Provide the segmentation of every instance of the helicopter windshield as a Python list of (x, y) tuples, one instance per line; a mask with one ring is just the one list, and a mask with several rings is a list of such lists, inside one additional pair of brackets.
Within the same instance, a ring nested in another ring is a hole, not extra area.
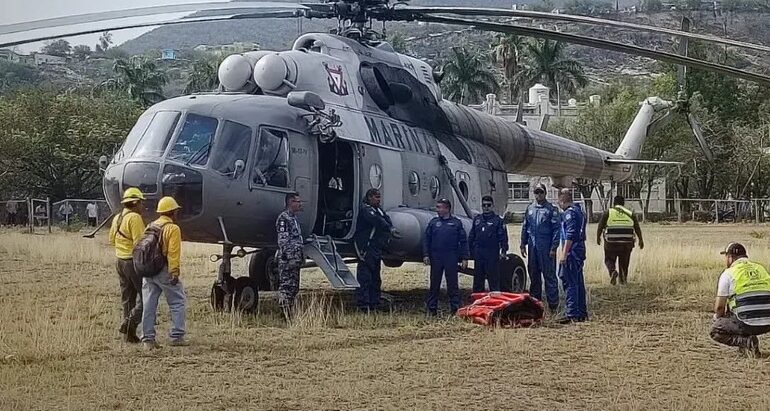
[(252, 130), (250, 127), (237, 123), (229, 121), (225, 121), (221, 132), (217, 139), (212, 156), (211, 165), (212, 169), (224, 174), (232, 174), (235, 170), (235, 161), (242, 160), (246, 165), (249, 152), (252, 134)]
[(133, 155), (135, 157), (161, 157), (165, 151), (178, 122), (181, 113), (173, 111), (161, 111), (156, 113), (146, 130), (142, 136)]
[(187, 114), (181, 131), (168, 156), (168, 159), (198, 165), (204, 165), (208, 162), (210, 148), (218, 125), (218, 120), (214, 118), (193, 114)]

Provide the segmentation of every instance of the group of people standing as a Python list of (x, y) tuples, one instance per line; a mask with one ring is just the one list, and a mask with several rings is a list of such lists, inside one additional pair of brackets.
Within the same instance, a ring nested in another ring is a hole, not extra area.
[[(430, 266), (429, 289), (426, 303), (428, 315), (437, 316), (439, 293), (442, 280), (446, 281), (450, 312), (455, 313), (460, 307), (461, 302), (457, 272), (466, 268), (471, 257), (475, 262), (473, 292), (484, 292), (488, 283), (489, 291), (500, 291), (499, 262), (508, 258), (508, 232), (503, 218), (494, 212), (494, 203), (491, 195), (482, 198), (482, 213), (474, 217), (469, 234), (464, 228), (460, 219), (452, 215), (452, 203), (443, 197), (436, 202), (437, 216), (430, 221), (425, 229), (423, 245), (423, 264)], [(566, 294), (566, 311), (562, 322), (579, 322), (587, 319), (587, 314), (583, 269), (585, 259), (586, 217), (579, 205), (574, 204), (570, 190), (562, 190), (558, 198), (562, 213), (545, 200), (545, 188), (541, 185), (535, 189), (537, 201), (529, 207), (522, 233), (522, 255), (528, 256), (531, 283), (530, 292), (535, 298), (542, 298), (542, 281), (541, 276), (545, 277), (548, 304), (552, 312), (556, 313), (559, 303), (558, 287), (555, 274), (557, 248), (562, 245), (562, 253), (559, 259), (560, 275)], [(357, 294), (357, 308), (367, 312), (380, 309), (382, 255), (390, 239), (400, 237), (389, 216), (381, 207), (382, 197), (378, 189), (369, 189), (366, 194), (358, 214), (354, 243), (359, 260), (356, 276), (360, 285)], [(278, 235), (278, 255), (280, 277), (279, 300), (286, 316), (290, 318), (299, 283), (299, 268), (304, 258), (302, 254), (302, 237), (296, 215), (301, 209), (301, 199), (297, 193), (286, 195), (286, 210), (276, 219), (276, 231)]]

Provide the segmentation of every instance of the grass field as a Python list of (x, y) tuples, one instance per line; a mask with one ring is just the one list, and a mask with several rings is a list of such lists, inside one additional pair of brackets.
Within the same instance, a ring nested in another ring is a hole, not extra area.
[[(119, 297), (113, 258), (104, 236), (89, 241), (75, 234), (30, 235), (8, 230), (0, 231), (0, 410), (27, 409), (487, 409), (770, 409), (770, 359), (740, 359), (734, 350), (716, 345), (708, 337), (714, 290), (723, 262), (717, 252), (730, 240), (741, 240), (755, 260), (770, 264), (767, 226), (645, 225), (646, 249), (634, 252), (629, 286), (612, 287), (602, 265), (600, 248), (592, 244), (586, 266), (591, 322), (563, 327), (548, 321), (540, 328), (511, 330), (483, 328), (454, 318), (427, 321), (422, 314), (426, 283), (423, 266), (408, 264), (399, 269), (384, 269), (384, 289), (396, 296), (395, 312), (369, 316), (345, 311), (348, 297), (330, 291), (321, 274), (313, 270), (303, 272), (301, 300), (304, 307), (297, 325), (288, 328), (281, 323), (273, 293), (262, 293), (259, 315), (240, 318), (211, 312), (207, 301), (217, 267), (207, 259), (218, 247), (185, 243), (182, 273), (189, 297), (188, 322), (191, 345), (148, 352), (119, 341)], [(165, 337), (168, 327), (168, 312), (163, 302), (159, 334)], [(517, 245), (519, 227), (511, 226), (512, 242)], [(462, 278), (461, 285), (467, 293), (471, 278)], [(243, 272), (244, 260), (235, 267)]]

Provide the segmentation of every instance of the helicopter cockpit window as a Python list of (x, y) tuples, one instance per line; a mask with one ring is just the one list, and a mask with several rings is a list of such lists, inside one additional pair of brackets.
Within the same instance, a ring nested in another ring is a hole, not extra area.
[(289, 156), (288, 147), (288, 135), (285, 131), (273, 129), (263, 128), (260, 133), (259, 147), (256, 154), (257, 156), (252, 178), (253, 183), (257, 185), (265, 185), (284, 188), (288, 186), (289, 181), (288, 168), (288, 160)]
[(211, 168), (223, 174), (232, 174), (235, 170), (235, 162), (240, 159), (246, 165), (250, 147), (252, 132), (251, 128), (241, 124), (229, 121), (225, 121), (220, 135), (217, 139), (212, 155)]
[(160, 111), (155, 114), (142, 136), (133, 155), (135, 157), (161, 157), (165, 151), (177, 125), (181, 113), (174, 111)]
[(218, 120), (214, 118), (193, 114), (188, 114), (185, 119), (182, 129), (177, 139), (168, 156), (168, 159), (183, 162), (188, 164), (205, 165), (208, 161), (210, 150), (218, 124)]
[(113, 161), (120, 161), (126, 156), (131, 154), (135, 148), (139, 140), (144, 134), (150, 122), (154, 116), (150, 113), (146, 113), (141, 115), (134, 126), (131, 130), (121, 148), (115, 154)]

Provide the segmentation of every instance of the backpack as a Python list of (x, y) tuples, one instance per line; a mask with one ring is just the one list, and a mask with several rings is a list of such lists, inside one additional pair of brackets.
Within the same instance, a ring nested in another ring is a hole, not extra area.
[(164, 225), (150, 224), (146, 229), (142, 238), (135, 246), (132, 254), (135, 271), (140, 276), (149, 278), (154, 277), (167, 265), (167, 260), (162, 251), (162, 234)]

